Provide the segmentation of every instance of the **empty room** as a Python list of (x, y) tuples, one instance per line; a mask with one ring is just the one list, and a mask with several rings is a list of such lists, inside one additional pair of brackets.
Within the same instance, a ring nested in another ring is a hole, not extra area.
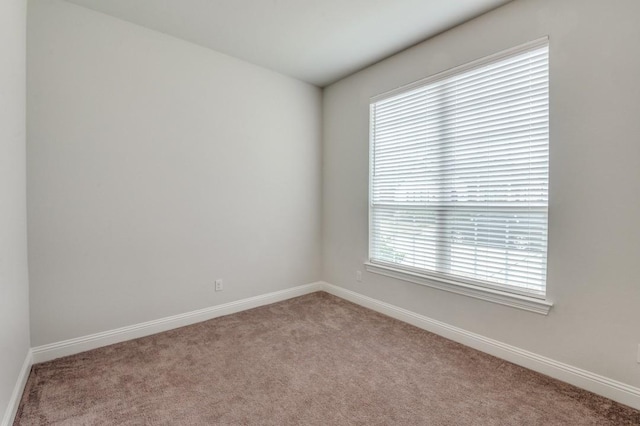
[(0, 425), (640, 425), (640, 0), (0, 0)]

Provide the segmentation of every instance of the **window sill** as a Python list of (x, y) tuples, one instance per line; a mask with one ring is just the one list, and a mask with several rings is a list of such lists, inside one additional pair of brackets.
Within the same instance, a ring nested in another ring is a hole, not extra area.
[(406, 271), (398, 268), (394, 268), (390, 266), (365, 262), (365, 268), (369, 272), (438, 289), (516, 308), (544, 315), (547, 315), (553, 305), (550, 301), (488, 288), (457, 282)]

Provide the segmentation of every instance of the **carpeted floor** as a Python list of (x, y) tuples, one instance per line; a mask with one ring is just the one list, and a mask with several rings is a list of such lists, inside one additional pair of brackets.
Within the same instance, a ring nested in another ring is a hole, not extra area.
[(640, 425), (640, 412), (437, 336), (324, 293), (315, 293), (298, 298), (147, 337), (36, 365), (31, 372), (16, 420), (20, 425), (341, 425)]

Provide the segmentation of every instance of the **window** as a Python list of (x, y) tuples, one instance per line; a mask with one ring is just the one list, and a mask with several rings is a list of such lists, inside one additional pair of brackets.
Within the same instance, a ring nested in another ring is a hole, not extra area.
[(370, 243), (370, 265), (469, 288), (487, 289), (544, 299), (546, 281), (549, 141), (548, 134), (548, 41), (544, 39), (446, 72), (372, 99), (371, 106)]

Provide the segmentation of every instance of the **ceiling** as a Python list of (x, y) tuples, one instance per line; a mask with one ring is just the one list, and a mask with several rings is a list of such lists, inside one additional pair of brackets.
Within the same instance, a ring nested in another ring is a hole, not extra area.
[(192, 42), (322, 87), (436, 34), (473, 18), (512, 0), (66, 0), (74, 3), (155, 30)]

